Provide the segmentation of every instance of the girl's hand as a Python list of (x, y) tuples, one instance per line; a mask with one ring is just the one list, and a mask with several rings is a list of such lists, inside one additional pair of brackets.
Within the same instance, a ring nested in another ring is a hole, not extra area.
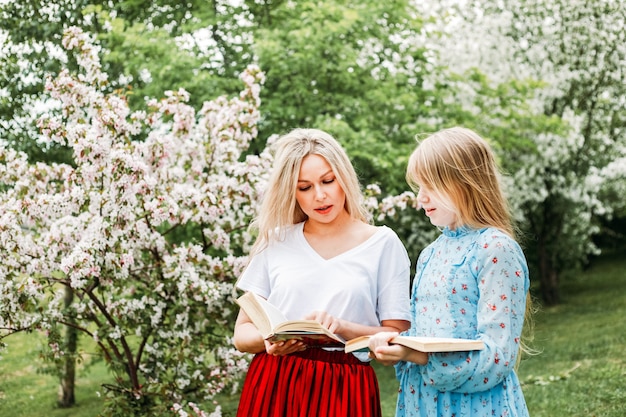
[(306, 350), (306, 346), (303, 342), (296, 339), (292, 339), (288, 340), (280, 341), (275, 343), (265, 340), (265, 348), (266, 352), (270, 355), (277, 356), (281, 356), (303, 351)]
[(389, 341), (400, 334), (397, 332), (380, 332), (370, 337), (369, 342), (369, 348), (371, 352), (375, 352), (376, 348), (383, 346), (389, 346)]
[(402, 359), (401, 355), (402, 353), (399, 345), (390, 345), (389, 342), (392, 338), (399, 334), (396, 332), (380, 332), (370, 337), (369, 344), (369, 357), (378, 361), (384, 365), (389, 366), (393, 365)]
[(396, 332), (380, 332), (370, 338), (369, 347), (370, 351), (369, 356), (374, 359), (387, 366), (394, 365), (400, 361), (409, 361), (421, 365), (425, 365), (428, 360), (428, 355), (427, 353), (411, 349), (401, 345), (393, 344), (389, 344), (389, 341), (399, 334)]

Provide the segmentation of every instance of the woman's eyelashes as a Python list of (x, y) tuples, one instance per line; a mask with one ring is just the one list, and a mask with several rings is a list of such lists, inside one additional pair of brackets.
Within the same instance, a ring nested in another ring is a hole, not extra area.
[[(302, 192), (306, 191), (312, 188), (312, 186), (310, 185), (304, 185), (306, 186), (302, 186), (298, 187), (298, 190)], [(325, 185), (333, 183), (336, 179), (337, 178), (334, 178), (330, 179), (322, 180), (322, 184), (326, 184)]]

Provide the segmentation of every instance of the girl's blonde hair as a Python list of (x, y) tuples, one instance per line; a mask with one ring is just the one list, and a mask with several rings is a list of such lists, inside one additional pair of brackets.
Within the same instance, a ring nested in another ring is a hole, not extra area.
[(464, 225), (475, 228), (496, 227), (514, 238), (515, 234), (511, 213), (501, 187), (500, 174), (493, 151), (488, 143), (472, 130), (459, 127), (454, 127), (437, 132), (421, 141), (410, 157), (406, 177), (408, 183), (414, 188), (420, 185), (441, 197), (447, 198), (453, 205), (458, 217), (458, 225)]
[(275, 144), (276, 149), (273, 167), (262, 201), (259, 214), (251, 226), (257, 229), (258, 235), (252, 250), (252, 254), (258, 253), (267, 245), (272, 238), (280, 238), (280, 232), (287, 226), (304, 221), (308, 218), (296, 201), (296, 189), (302, 160), (307, 156), (312, 154), (321, 156), (327, 161), (346, 196), (345, 209), (352, 218), (367, 222), (370, 217), (363, 203), (364, 199), (357, 175), (346, 153), (337, 140), (323, 130), (298, 128), (279, 138)]

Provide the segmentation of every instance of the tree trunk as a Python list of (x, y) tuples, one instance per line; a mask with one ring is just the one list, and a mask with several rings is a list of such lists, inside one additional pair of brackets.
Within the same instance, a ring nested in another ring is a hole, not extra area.
[[(75, 405), (75, 383), (77, 342), (78, 336), (76, 328), (71, 326), (66, 326), (65, 335), (65, 351), (64, 362), (60, 379), (60, 383), (58, 399), (58, 404), (60, 407), (67, 408)], [(74, 294), (73, 289), (67, 286), (65, 292), (64, 302), (66, 309), (70, 307), (73, 301)], [(70, 314), (70, 321), (74, 321)]]
[(540, 244), (538, 256), (539, 260), (539, 268), (541, 292), (542, 298), (545, 304), (549, 306), (560, 304), (559, 275), (552, 262), (550, 255), (544, 248), (543, 244)]

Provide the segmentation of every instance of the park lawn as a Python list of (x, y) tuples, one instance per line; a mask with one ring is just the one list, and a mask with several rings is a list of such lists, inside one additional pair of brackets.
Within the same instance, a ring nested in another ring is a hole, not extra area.
[[(102, 399), (99, 395), (101, 381), (109, 381), (108, 373), (103, 362), (96, 363), (88, 369), (80, 362), (77, 367), (77, 372), (75, 396), (77, 405), (73, 408), (63, 409), (57, 407), (58, 378), (41, 372), (44, 363), (39, 359), (39, 353), (47, 338), (37, 333), (11, 335), (5, 341), (9, 347), (2, 355), (0, 359), (0, 416), (23, 417), (96, 417), (102, 408)], [(83, 357), (87, 360), (89, 356), (86, 352)]]
[[(623, 417), (626, 413), (626, 386), (623, 382), (626, 376), (626, 259), (624, 252), (604, 256), (595, 260), (590, 268), (578, 274), (564, 277), (562, 289), (563, 303), (556, 307), (540, 309), (535, 315), (535, 339), (532, 346), (541, 353), (524, 359), (519, 368), (519, 377), (522, 382), (531, 417), (587, 416), (592, 417)], [(36, 372), (39, 366), (38, 349), (44, 338), (26, 334), (10, 336), (6, 341), (10, 348), (0, 360), (0, 416), (25, 417), (95, 417), (101, 409), (100, 384), (112, 381), (103, 363), (99, 363), (80, 373), (77, 382), (77, 406), (69, 410), (56, 408), (57, 381), (54, 377)], [(384, 417), (394, 417), (398, 386), (393, 368), (374, 364), (379, 379)], [(225, 417), (234, 416), (237, 404), (237, 396), (223, 395), (218, 399)], [(204, 408), (209, 411), (213, 409), (209, 401)]]
[(625, 252), (607, 255), (595, 260), (589, 269), (577, 275), (568, 277), (564, 282), (562, 305), (550, 308), (544, 308), (535, 314), (535, 337), (534, 346), (540, 353), (525, 360), (520, 365), (519, 373), (531, 417), (583, 416), (598, 417), (621, 417), (626, 415), (626, 356), (626, 263)]

